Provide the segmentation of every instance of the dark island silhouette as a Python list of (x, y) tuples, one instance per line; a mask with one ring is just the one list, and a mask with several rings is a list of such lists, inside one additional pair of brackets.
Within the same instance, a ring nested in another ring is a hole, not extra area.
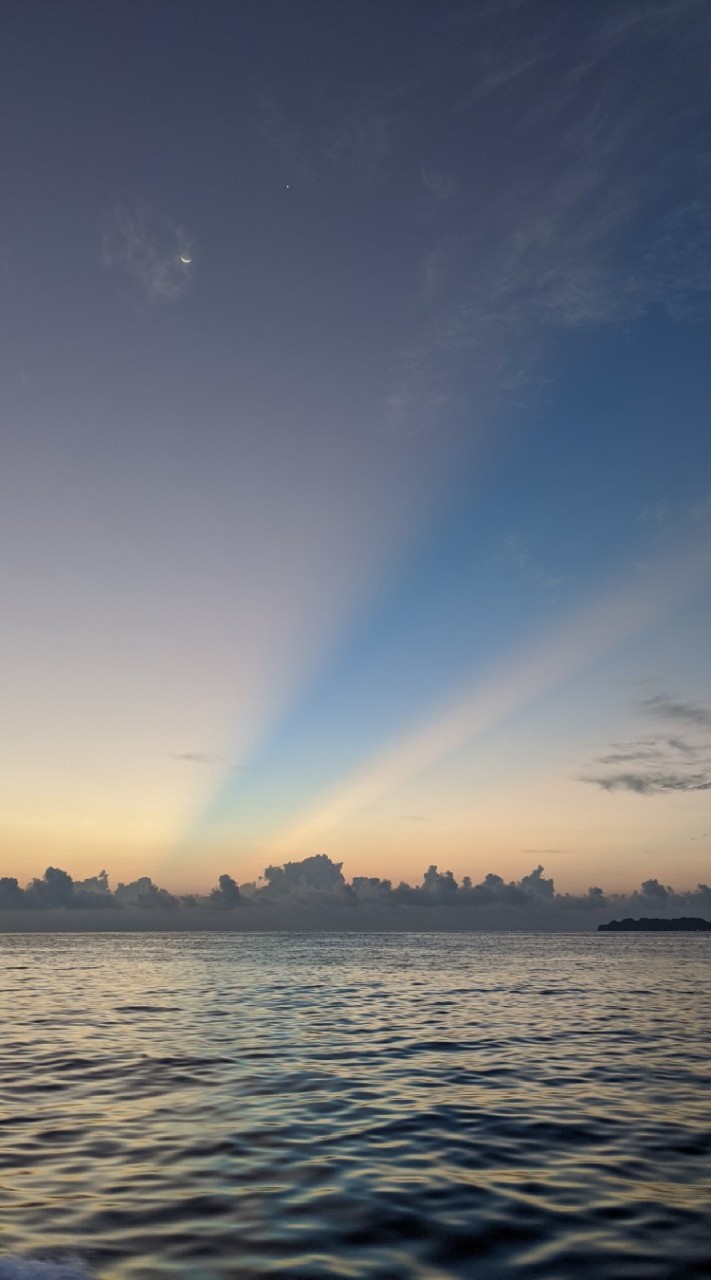
[(603, 932), (612, 931), (691, 931), (695, 932), (704, 931), (711, 931), (711, 922), (697, 917), (682, 917), (670, 919), (662, 918), (645, 918), (634, 919), (629, 917), (619, 921), (615, 920), (598, 925), (598, 930)]

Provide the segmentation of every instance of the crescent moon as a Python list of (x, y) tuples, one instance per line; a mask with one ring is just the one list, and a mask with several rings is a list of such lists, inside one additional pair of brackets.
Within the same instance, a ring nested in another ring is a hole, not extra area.
[(190, 256), (185, 256), (181, 254), (180, 257), (180, 261), (185, 265), (189, 265), (192, 260)]

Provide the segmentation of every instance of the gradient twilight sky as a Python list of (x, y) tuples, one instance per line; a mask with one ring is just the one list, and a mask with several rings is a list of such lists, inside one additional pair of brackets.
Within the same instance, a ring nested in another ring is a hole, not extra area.
[(248, 880), (270, 863), (324, 851), (354, 873), (416, 879), (431, 861), (460, 874), (518, 876), (540, 861), (562, 889), (629, 888), (651, 874), (682, 889), (708, 877), (711, 851), (711, 131), (711, 8), (705, 0), (149, 0), (132, 2), (5, 0), (0, 61), (2, 109), (0, 554), (1, 560), (0, 873), (26, 878), (55, 863), (79, 877), (107, 866), (113, 881), (147, 873), (171, 889), (205, 889), (223, 871)]

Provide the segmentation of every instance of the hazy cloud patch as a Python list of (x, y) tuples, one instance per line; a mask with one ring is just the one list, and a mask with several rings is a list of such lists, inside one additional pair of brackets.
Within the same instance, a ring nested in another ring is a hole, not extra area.
[(605, 755), (599, 757), (599, 763), (606, 765), (656, 760), (663, 758), (663, 752), (657, 747), (630, 744), (627, 748), (623, 747), (616, 749)]
[(304, 132), (286, 112), (282, 107), (274, 94), (270, 92), (263, 92), (257, 101), (258, 124), (259, 130), (266, 144), (282, 161), (287, 175), (309, 183), (315, 178), (314, 161), (309, 151)]
[(170, 752), (170, 758), (188, 763), (193, 763), (202, 765), (220, 762), (221, 756), (212, 753), (196, 751), (187, 751), (185, 752)]
[(175, 303), (189, 290), (193, 280), (195, 250), (190, 238), (182, 227), (167, 219), (151, 213), (146, 206), (137, 203), (133, 208), (117, 206), (107, 221), (102, 240), (102, 265), (127, 280), (140, 301), (155, 305)]
[(701, 523), (711, 521), (711, 495), (691, 506), (690, 514), (693, 521)]
[(555, 856), (566, 855), (576, 852), (572, 849), (546, 848), (525, 848), (520, 851), (527, 855), (534, 855), (538, 856), (555, 855)]
[(568, 580), (567, 575), (555, 573), (537, 563), (531, 551), (517, 534), (509, 533), (502, 540), (493, 558), (494, 562), (509, 566), (537, 586), (545, 590), (552, 590), (562, 585)]
[(456, 178), (450, 173), (437, 169), (424, 166), (421, 169), (421, 177), (423, 185), (430, 196), (438, 203), (446, 201), (453, 195), (457, 187)]
[(699, 702), (695, 702), (676, 700), (666, 695), (656, 695), (642, 701), (642, 709), (646, 712), (666, 720), (711, 730), (711, 708)]

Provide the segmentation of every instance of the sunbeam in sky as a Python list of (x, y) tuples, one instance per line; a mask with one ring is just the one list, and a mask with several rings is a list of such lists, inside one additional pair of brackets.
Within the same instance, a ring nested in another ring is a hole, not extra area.
[[(558, 880), (576, 890), (608, 866), (621, 887), (645, 861), (691, 885), (702, 867), (710, 751), (699, 719), (691, 739), (673, 731), (674, 707), (709, 708), (711, 460), (708, 330), (711, 319), (710, 8), (693, 0), (630, 0), (614, 6), (565, 0), (318, 4), (40, 5), (12, 5), (0, 59), (8, 108), (1, 121), (6, 192), (0, 249), (3, 319), (0, 514), (3, 578), (0, 869), (33, 875), (60, 858), (81, 876), (108, 864), (117, 876), (160, 872), (172, 888), (201, 889), (220, 872), (251, 880), (271, 858), (326, 852), (359, 872), (407, 875), (437, 855), (462, 872), (524, 874), (531, 848), (553, 849)], [(660, 721), (645, 737), (645, 697)]]
[(316, 808), (287, 829), (275, 843), (279, 852), (302, 852), (327, 833), (339, 828), (349, 816), (456, 752), (462, 746), (549, 689), (569, 681), (576, 672), (649, 625), (674, 606), (681, 605), (689, 594), (708, 584), (711, 573), (711, 549), (706, 538), (701, 545), (686, 546), (665, 564), (636, 571), (552, 632), (537, 636), (528, 650), (469, 687), (462, 688), (423, 722), (406, 731), (399, 740), (338, 785), (336, 792), (317, 803)]

